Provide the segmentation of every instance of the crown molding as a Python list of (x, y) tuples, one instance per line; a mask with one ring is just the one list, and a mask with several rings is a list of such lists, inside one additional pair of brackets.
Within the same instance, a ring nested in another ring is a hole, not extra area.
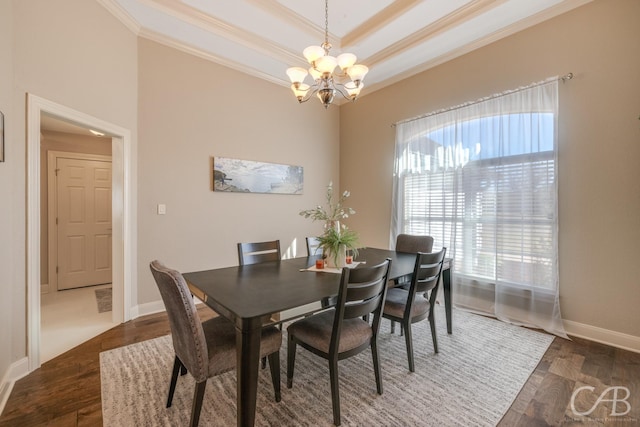
[(430, 39), (483, 13), (502, 4), (508, 0), (479, 0), (467, 4), (459, 8), (440, 19), (432, 23), (420, 30), (392, 44), (366, 59), (370, 68), (389, 59), (394, 56), (406, 51)]
[[(283, 19), (286, 23), (296, 27), (299, 30), (306, 33), (311, 37), (324, 41), (325, 31), (324, 27), (296, 13), (292, 10), (284, 6), (276, 0), (245, 0), (246, 2), (258, 7), (274, 16), (278, 17), (278, 19)], [(329, 32), (329, 42), (334, 46), (340, 46), (341, 42), (340, 38)]]
[(271, 42), (261, 36), (233, 25), (229, 23), (214, 17), (181, 2), (177, 2), (174, 0), (138, 0), (142, 3), (182, 21), (198, 27), (245, 47), (271, 57), (286, 64), (291, 63), (299, 62), (301, 57), (295, 53), (279, 44)]
[(201, 49), (151, 30), (142, 29), (139, 34), (140, 37), (150, 40), (186, 53), (224, 66), (241, 72), (282, 86), (289, 87), (291, 83), (286, 80), (277, 78), (259, 70), (205, 51)]
[(347, 34), (341, 39), (341, 47), (344, 48), (355, 45), (361, 41), (367, 38), (374, 32), (379, 30), (389, 23), (405, 13), (408, 10), (420, 3), (420, 0), (396, 0), (375, 15)]
[[(96, 0), (136, 35), (238, 71), (289, 88), (289, 83), (284, 74), (285, 65), (301, 65), (305, 62), (302, 56), (277, 43), (271, 42), (262, 37), (200, 11), (179, 0), (137, 0), (146, 6), (224, 38), (243, 47), (283, 63), (283, 77), (273, 76), (257, 68), (257, 64), (243, 64), (183, 41), (176, 40), (157, 31), (144, 28), (115, 0)], [(372, 75), (362, 97), (407, 78), (551, 18), (588, 3), (593, 0), (573, 0), (562, 2), (477, 40), (410, 68), (399, 72), (390, 69), (384, 74)], [(474, 0), (431, 24), (363, 60), (372, 69), (413, 48), (417, 47), (440, 34), (502, 4), (508, 0)], [(360, 42), (392, 20), (417, 4), (419, 0), (397, 0), (341, 39), (346, 44)], [(258, 7), (285, 23), (303, 31), (307, 34), (324, 38), (324, 29), (284, 6), (276, 0), (245, 0), (253, 6)], [(330, 41), (335, 45), (340, 45), (340, 40), (330, 34)]]
[(137, 35), (140, 33), (142, 26), (115, 0), (98, 0), (96, 1), (106, 9), (132, 32)]
[(547, 9), (495, 32), (487, 36), (450, 51), (446, 53), (421, 64), (387, 78), (383, 77), (378, 83), (372, 84), (367, 87), (368, 90), (359, 97), (361, 98), (369, 94), (430, 69), (485, 46), (554, 17), (560, 15), (590, 2), (594, 0), (576, 0), (569, 3), (565, 2)]

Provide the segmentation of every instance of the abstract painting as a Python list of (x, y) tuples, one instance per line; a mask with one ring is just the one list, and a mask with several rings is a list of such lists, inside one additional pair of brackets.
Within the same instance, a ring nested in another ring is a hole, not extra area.
[(303, 194), (303, 167), (290, 165), (218, 157), (214, 157), (213, 164), (213, 190), (226, 192), (262, 193), (285, 194)]

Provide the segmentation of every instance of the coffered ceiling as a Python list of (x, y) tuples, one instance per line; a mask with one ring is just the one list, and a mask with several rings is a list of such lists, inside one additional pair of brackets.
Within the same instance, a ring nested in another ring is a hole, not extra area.
[[(589, 0), (330, 0), (328, 21), (332, 54), (336, 56), (343, 51), (358, 55), (358, 61), (371, 69), (364, 82), (366, 87), (362, 95), (395, 82), (584, 4)], [(301, 50), (310, 45), (319, 45), (324, 41), (325, 5), (323, 0), (97, 0), (138, 35), (185, 51), (249, 74), (285, 86), (290, 84), (285, 71), (290, 66), (306, 66)]]

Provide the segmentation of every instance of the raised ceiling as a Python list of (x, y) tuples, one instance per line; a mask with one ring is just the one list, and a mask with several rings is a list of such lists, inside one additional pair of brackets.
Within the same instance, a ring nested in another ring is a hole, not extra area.
[[(358, 56), (358, 62), (368, 66), (370, 71), (365, 80), (363, 95), (444, 62), (591, 1), (585, 0), (329, 0), (329, 29), (333, 55), (350, 51)], [(302, 56), (302, 50), (309, 45), (320, 45), (324, 39), (325, 4), (323, 0), (97, 0), (138, 35), (191, 53), (257, 77), (286, 86), (290, 84), (284, 70), (291, 66), (308, 67)]]

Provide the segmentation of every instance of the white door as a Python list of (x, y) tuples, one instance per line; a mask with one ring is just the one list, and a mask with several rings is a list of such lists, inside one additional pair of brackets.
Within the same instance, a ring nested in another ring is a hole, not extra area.
[(57, 286), (58, 290), (108, 283), (112, 282), (112, 264), (111, 181), (111, 162), (106, 161), (65, 158), (58, 158), (56, 162), (57, 220)]

